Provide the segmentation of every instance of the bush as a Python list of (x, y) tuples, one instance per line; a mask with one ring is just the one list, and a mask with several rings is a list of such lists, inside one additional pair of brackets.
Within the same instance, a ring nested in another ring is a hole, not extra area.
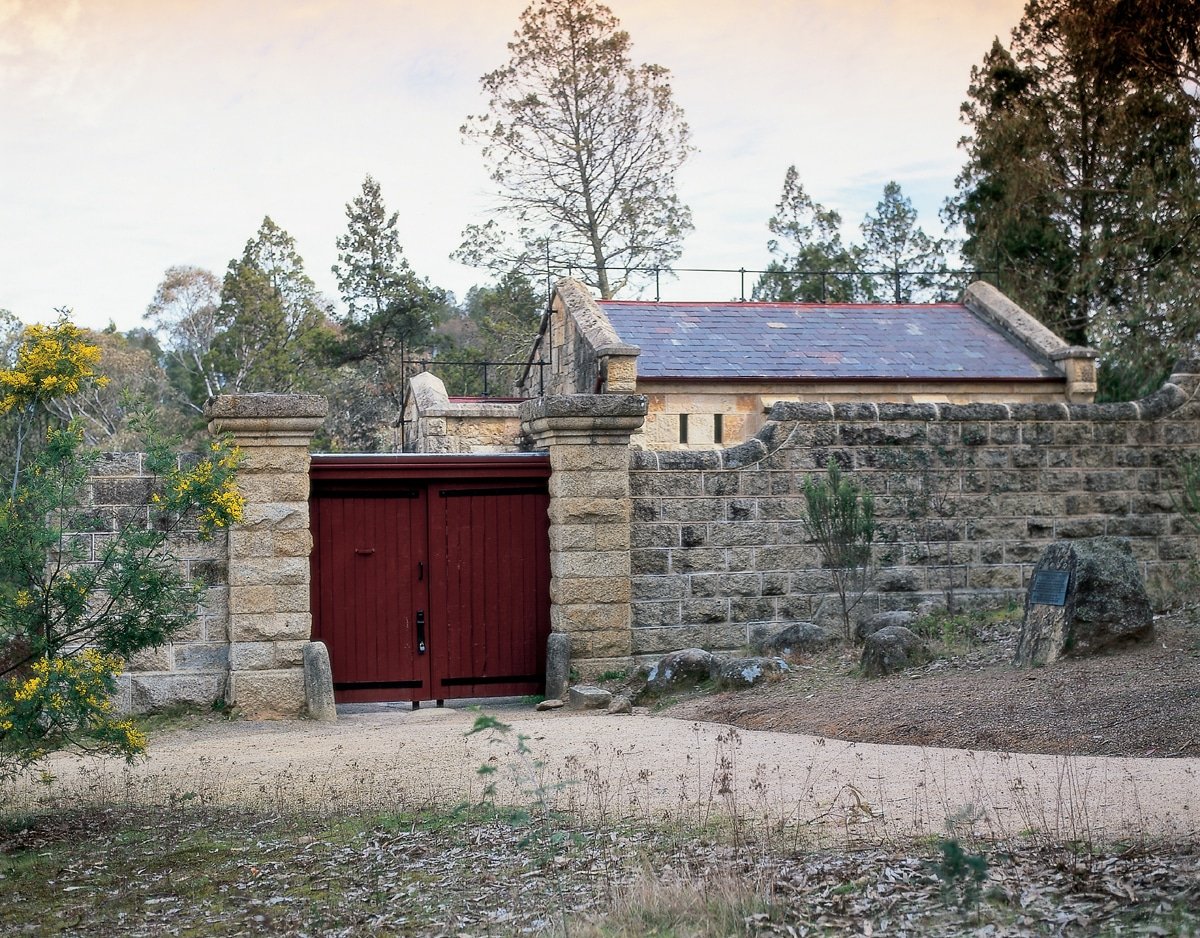
[(821, 554), (824, 564), (830, 571), (839, 600), (846, 641), (852, 640), (851, 614), (861, 600), (873, 577), (873, 545), (875, 529), (873, 495), (861, 489), (843, 474), (836, 462), (831, 459), (828, 463), (825, 478), (817, 480), (805, 479), (804, 490), (807, 508), (806, 527)]
[[(145, 468), (150, 482), (149, 514), (139, 523), (100, 518), (89, 507), (89, 478), (99, 454), (84, 449), (79, 426), (50, 427), (45, 444), (27, 467), (18, 467), (11, 493), (0, 505), (0, 776), (23, 768), (55, 749), (69, 746), (132, 758), (145, 749), (145, 738), (132, 723), (115, 715), (112, 700), (125, 657), (164, 643), (193, 616), (200, 584), (188, 581), (172, 551), (171, 536), (182, 529), (195, 530), (202, 539), (240, 519), (243, 502), (234, 482), (238, 453), (228, 440), (216, 440), (202, 457), (183, 468), (169, 444), (155, 432), (148, 414), (140, 413), (132, 421), (146, 436)], [(4, 371), (0, 387), (30, 387)], [(39, 355), (34, 360), (47, 375), (61, 374)], [(105, 530), (92, 551), (92, 539), (72, 532)], [(88, 359), (65, 346), (73, 361)]]

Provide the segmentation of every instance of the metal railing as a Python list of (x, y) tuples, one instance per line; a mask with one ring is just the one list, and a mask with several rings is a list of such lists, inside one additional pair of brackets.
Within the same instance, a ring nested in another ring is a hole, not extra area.
[(530, 362), (524, 361), (447, 360), (438, 358), (407, 359), (403, 363), (405, 374), (429, 372), (436, 374), (446, 386), (448, 396), (455, 397), (501, 398), (517, 396), (516, 392), (523, 380), (527, 368), (531, 373), (536, 369), (537, 397), (544, 394), (545, 367), (550, 363), (539, 360)]
[[(789, 283), (816, 279), (819, 283), (819, 291), (813, 293), (810, 302), (829, 302), (831, 284), (849, 285), (852, 299), (841, 298), (847, 291), (838, 291), (836, 302), (929, 302), (929, 299), (909, 299), (904, 286), (915, 281), (924, 289), (932, 289), (937, 296), (945, 296), (952, 286), (960, 290), (974, 279), (989, 278), (995, 287), (1000, 288), (1000, 271), (970, 268), (918, 270), (805, 270), (730, 268), (636, 267), (605, 267), (605, 272), (653, 276), (655, 302), (662, 302), (662, 279), (664, 274), (673, 277), (680, 274), (714, 274), (739, 276), (739, 301), (747, 301), (747, 275), (760, 280), (764, 277)], [(890, 299), (883, 299), (873, 290), (863, 290), (861, 281), (881, 280), (886, 280)], [(564, 276), (574, 276), (575, 272), (596, 269), (568, 265)], [(547, 272), (548, 281), (553, 279), (553, 274)], [(751, 281), (751, 297), (755, 284)]]

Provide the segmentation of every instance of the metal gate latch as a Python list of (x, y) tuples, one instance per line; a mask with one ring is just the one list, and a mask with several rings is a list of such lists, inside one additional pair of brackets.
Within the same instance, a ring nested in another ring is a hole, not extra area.
[(426, 653), (425, 628), (425, 614), (424, 610), (417, 610), (416, 615), (417, 641), (417, 650), (420, 655)]

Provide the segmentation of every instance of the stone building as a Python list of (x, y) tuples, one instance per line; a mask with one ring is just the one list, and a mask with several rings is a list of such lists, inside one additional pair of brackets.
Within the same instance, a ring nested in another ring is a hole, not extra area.
[[(1095, 394), (1095, 351), (1069, 345), (989, 284), (971, 284), (959, 303), (893, 304), (679, 303), (595, 300), (580, 282), (565, 279), (558, 284), (529, 361), (548, 361), (545, 394), (638, 393), (648, 396), (649, 414), (633, 445), (653, 449), (709, 449), (743, 443), (761, 428), (771, 407), (780, 402), (992, 403), (1091, 402)], [(536, 396), (532, 366), (525, 379), (524, 396)]]

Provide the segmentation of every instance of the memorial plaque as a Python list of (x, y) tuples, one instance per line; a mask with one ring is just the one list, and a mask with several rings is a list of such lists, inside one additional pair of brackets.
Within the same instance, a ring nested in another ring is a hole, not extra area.
[(1032, 604), (1056, 606), (1063, 607), (1065, 603), (1070, 577), (1070, 572), (1066, 570), (1041, 570), (1035, 572), (1032, 577), (1029, 589), (1029, 600)]

